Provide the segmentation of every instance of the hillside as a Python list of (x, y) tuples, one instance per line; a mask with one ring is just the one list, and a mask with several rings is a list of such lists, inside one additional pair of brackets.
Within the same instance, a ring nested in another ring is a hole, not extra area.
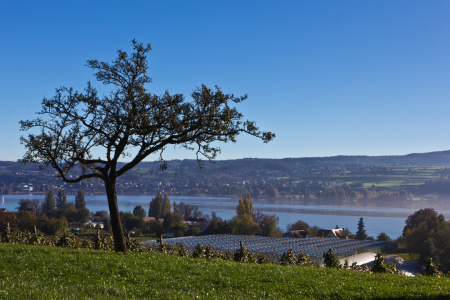
[[(435, 200), (447, 197), (450, 193), (449, 169), (450, 165), (450, 151), (436, 152), (398, 156), (348, 156), (270, 159), (247, 158), (235, 160), (220, 160), (213, 163), (205, 161), (201, 170), (196, 160), (172, 160), (167, 162), (168, 170), (160, 170), (160, 162), (142, 162), (117, 180), (117, 189), (120, 194), (155, 194), (160, 192), (177, 195), (241, 196), (250, 191), (253, 197), (275, 197), (280, 196), (299, 200), (318, 199), (322, 201), (334, 201), (368, 199), (397, 200)], [(65, 188), (68, 194), (74, 194), (79, 187), (92, 194), (104, 194), (104, 188), (100, 180), (95, 179), (78, 184), (66, 184), (57, 179), (55, 170), (51, 168), (39, 170), (38, 165), (29, 164), (25, 165), (14, 162), (0, 162), (0, 194), (17, 193), (44, 193), (50, 189)], [(80, 172), (74, 170), (74, 175)]]
[(354, 271), (345, 271), (312, 267), (246, 264), (233, 262), (186, 258), (155, 253), (144, 254), (132, 253), (123, 255), (110, 252), (87, 250), (76, 250), (43, 246), (30, 246), (0, 243), (0, 298), (9, 299), (92, 299), (151, 299), (251, 299), (255, 298), (282, 299), (448, 299), (450, 292), (450, 282), (448, 278), (412, 277), (378, 274), (367, 274)]

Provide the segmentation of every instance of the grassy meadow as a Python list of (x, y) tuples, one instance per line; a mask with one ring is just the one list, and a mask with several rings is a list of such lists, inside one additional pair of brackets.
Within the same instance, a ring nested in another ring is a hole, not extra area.
[(450, 299), (450, 278), (409, 277), (396, 275), (373, 274), (312, 267), (246, 264), (229, 261), (206, 260), (164, 255), (160, 253), (140, 253), (117, 254), (111, 251), (76, 250), (43, 246), (34, 246), (0, 243), (0, 299), (150, 299), (336, 299)]

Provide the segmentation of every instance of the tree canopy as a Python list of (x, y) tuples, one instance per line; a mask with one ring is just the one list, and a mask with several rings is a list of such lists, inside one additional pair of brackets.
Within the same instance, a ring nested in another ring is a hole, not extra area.
[(49, 190), (46, 195), (44, 202), (42, 204), (42, 211), (45, 212), (49, 212), (55, 209), (55, 205), (56, 205), (55, 201), (54, 192), (53, 190)]
[(144, 208), (140, 205), (137, 205), (133, 210), (133, 215), (137, 216), (141, 218), (144, 218), (146, 216), (146, 212)]
[(64, 189), (60, 189), (57, 194), (56, 199), (56, 208), (59, 209), (63, 209), (63, 210), (67, 209), (67, 197)]
[(79, 209), (86, 208), (85, 198), (84, 191), (80, 188), (77, 192), (77, 193), (75, 197), (75, 205), (76, 209), (81, 210)]
[(299, 220), (293, 224), (288, 224), (286, 227), (287, 231), (291, 231), (300, 230), (309, 231), (310, 229), (310, 228), (309, 224), (301, 220)]
[(242, 217), (244, 215), (249, 215), (253, 218), (255, 215), (255, 210), (253, 207), (253, 202), (249, 192), (247, 195), (242, 198), (241, 197), (238, 201), (238, 205), (236, 207), (236, 213), (238, 217)]
[[(273, 133), (260, 131), (255, 122), (250, 120), (244, 121), (243, 116), (232, 104), (241, 102), (247, 99), (247, 95), (236, 97), (232, 94), (226, 94), (217, 86), (213, 89), (203, 85), (193, 90), (190, 100), (186, 100), (183, 94), (171, 94), (167, 91), (162, 95), (151, 94), (144, 86), (152, 81), (147, 74), (148, 66), (147, 55), (151, 49), (150, 44), (146, 45), (133, 40), (133, 53), (129, 54), (122, 50), (118, 50), (118, 57), (111, 63), (88, 59), (87, 66), (95, 71), (96, 79), (115, 88), (109, 95), (99, 96), (97, 91), (89, 82), (83, 93), (66, 87), (57, 88), (55, 96), (49, 99), (43, 99), (39, 118), (20, 122), (22, 132), (37, 129), (37, 133), (30, 133), (25, 137), (21, 137), (21, 143), (26, 147), (26, 152), (20, 162), (40, 163), (42, 168), (52, 166), (65, 182), (76, 183), (85, 179), (98, 178), (104, 181), (110, 212), (116, 251), (127, 251), (119, 214), (117, 201), (116, 180), (152, 153), (159, 155), (163, 169), (168, 168), (162, 155), (167, 146), (176, 146), (195, 151), (200, 166), (200, 157), (212, 160), (220, 153), (220, 149), (215, 142), (235, 142), (239, 133), (246, 133), (261, 139), (266, 143), (276, 137)], [(117, 168), (118, 158), (127, 158), (128, 162)]]
[(167, 194), (163, 196), (160, 192), (156, 197), (151, 199), (148, 215), (150, 217), (154, 217), (157, 219), (165, 218), (165, 216), (169, 213), (171, 209), (171, 205), (170, 200)]

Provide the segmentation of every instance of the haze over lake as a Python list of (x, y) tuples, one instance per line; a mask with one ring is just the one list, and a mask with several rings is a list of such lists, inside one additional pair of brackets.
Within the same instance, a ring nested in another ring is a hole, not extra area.
[[(254, 199), (254, 210), (269, 214), (276, 214), (279, 218), (279, 226), (282, 230), (286, 230), (286, 225), (301, 220), (305, 221), (311, 226), (318, 226), (325, 229), (330, 229), (336, 226), (349, 228), (351, 232), (356, 233), (359, 218), (363, 217), (368, 236), (376, 237), (380, 232), (384, 232), (392, 238), (397, 238), (402, 232), (407, 217), (414, 212), (421, 208), (432, 207), (445, 215), (446, 219), (450, 219), (450, 204), (441, 202), (429, 202), (371, 203), (365, 202), (327, 205), (310, 203), (300, 204), (282, 200), (272, 201), (261, 199)], [(182, 202), (199, 206), (201, 211), (205, 214), (209, 214), (213, 211), (217, 212), (218, 216), (224, 219), (230, 219), (236, 214), (235, 210), (239, 198), (184, 196), (169, 196), (172, 204)], [(118, 196), (119, 210), (124, 211), (132, 211), (136, 205), (140, 205), (148, 211), (150, 202), (153, 196)], [(4, 195), (4, 201), (0, 201), (0, 208), (5, 208), (11, 211), (15, 211), (20, 199), (36, 199), (43, 201), (46, 195), (30, 195)], [(87, 208), (92, 212), (103, 210), (109, 211), (105, 195), (95, 196), (86, 194), (85, 199)], [(74, 202), (75, 195), (67, 195), (68, 202)]]

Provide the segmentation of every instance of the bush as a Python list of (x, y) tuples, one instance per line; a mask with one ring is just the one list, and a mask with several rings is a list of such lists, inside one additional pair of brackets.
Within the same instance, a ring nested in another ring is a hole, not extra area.
[(177, 254), (176, 247), (172, 245), (168, 244), (159, 244), (156, 249), (157, 251), (167, 255), (175, 255)]
[(433, 262), (432, 258), (428, 257), (430, 258), (426, 258), (426, 262), (425, 273), (426, 276), (441, 277), (443, 276), (443, 273), (438, 270), (438, 268), (439, 264), (434, 262)]
[(297, 265), (308, 266), (312, 266), (313, 264), (309, 256), (305, 254), (301, 253), (296, 256), (296, 263)]
[(64, 235), (57, 240), (55, 245), (59, 247), (67, 247), (76, 249), (81, 247), (80, 241), (79, 243), (72, 234), (68, 233), (64, 233)]
[(374, 260), (373, 266), (371, 270), (374, 273), (382, 273), (397, 274), (401, 274), (401, 270), (397, 270), (396, 266), (385, 262), (385, 258), (384, 258), (382, 253), (378, 253), (375, 257), (375, 262)]
[(99, 237), (95, 235), (93, 239), (93, 248), (96, 250), (115, 250), (114, 241), (112, 236), (102, 235), (104, 236), (100, 235)]
[(39, 232), (35, 233), (33, 233), (26, 231), (22, 232), (18, 231), (14, 231), (7, 227), (6, 227), (2, 235), (1, 241), (7, 243), (13, 243), (31, 245), (48, 245), (53, 246), (53, 244), (51, 240), (47, 240), (43, 234)]
[(257, 260), (252, 253), (253, 252), (248, 251), (247, 248), (243, 247), (240, 249), (236, 250), (236, 251), (234, 255), (234, 261), (245, 263), (253, 263), (257, 262)]
[(296, 264), (297, 259), (296, 258), (292, 249), (289, 250), (288, 250), (284, 253), (283, 253), (280, 259), (280, 263), (283, 265), (292, 265)]
[(271, 263), (271, 262), (267, 256), (260, 254), (256, 254), (256, 262), (259, 264), (267, 264)]
[(91, 243), (85, 239), (84, 239), (81, 245), (82, 248), (87, 249), (93, 249), (93, 247), (92, 243)]
[(187, 249), (183, 243), (177, 243), (176, 245), (176, 249), (178, 256), (185, 257), (190, 257), (191, 255), (191, 254), (188, 249)]
[(329, 268), (335, 268), (340, 269), (341, 267), (341, 265), (334, 252), (331, 248), (328, 251), (323, 254), (324, 262), (325, 266)]
[(145, 248), (142, 243), (141, 243), (135, 239), (127, 239), (126, 244), (128, 251), (142, 252), (140, 253), (145, 252), (146, 249)]
[(226, 260), (234, 260), (234, 256), (233, 252), (229, 249), (224, 253), (220, 253), (221, 259)]
[(220, 253), (212, 249), (213, 248), (209, 245), (204, 245), (198, 244), (195, 248), (193, 253), (193, 257), (196, 258), (202, 258), (209, 259), (216, 258), (220, 258)]

